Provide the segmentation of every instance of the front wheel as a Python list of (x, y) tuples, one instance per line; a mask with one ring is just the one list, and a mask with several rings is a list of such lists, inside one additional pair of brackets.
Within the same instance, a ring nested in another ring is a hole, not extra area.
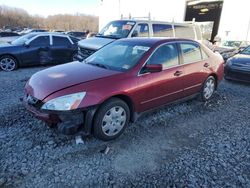
[(216, 81), (214, 77), (213, 76), (209, 76), (205, 82), (204, 82), (201, 93), (201, 98), (204, 102), (205, 101), (209, 100), (212, 96), (215, 90), (216, 86)]
[(7, 55), (3, 55), (5, 56), (0, 57), (0, 68), (5, 71), (12, 71), (16, 69), (17, 67), (17, 60), (11, 56)]
[(95, 118), (94, 123), (94, 136), (99, 139), (106, 141), (114, 139), (118, 137), (122, 134), (126, 127), (129, 121), (130, 117), (130, 113), (128, 105), (123, 101), (117, 98), (112, 98), (103, 104), (98, 111)]

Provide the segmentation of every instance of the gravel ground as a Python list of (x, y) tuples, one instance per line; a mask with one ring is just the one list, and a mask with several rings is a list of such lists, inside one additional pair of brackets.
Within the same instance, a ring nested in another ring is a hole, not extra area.
[[(111, 142), (103, 142), (91, 137), (84, 139), (84, 144), (75, 144), (75, 137), (60, 135), (55, 130), (47, 128), (44, 123), (32, 117), (25, 109), (19, 100), (23, 93), (24, 84), (31, 75), (45, 67), (21, 69), (10, 73), (0, 72), (1, 87), (0, 92), (0, 187), (140, 187), (242, 187), (250, 187), (250, 85), (240, 83), (223, 81), (218, 90), (211, 101), (204, 103), (194, 100), (179, 104), (166, 107), (147, 114), (142, 117), (135, 123), (130, 125), (121, 137)], [(103, 151), (107, 145), (111, 149), (106, 155)]]

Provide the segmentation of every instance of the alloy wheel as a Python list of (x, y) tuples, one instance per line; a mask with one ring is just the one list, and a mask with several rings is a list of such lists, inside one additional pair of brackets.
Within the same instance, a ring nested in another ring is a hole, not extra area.
[(14, 61), (12, 58), (6, 57), (0, 60), (0, 66), (2, 70), (7, 71), (13, 71), (15, 69), (16, 65), (15, 59)]
[(209, 78), (211, 79), (208, 79), (204, 86), (203, 94), (205, 99), (207, 100), (208, 99), (213, 95), (215, 88), (215, 80), (213, 78)]

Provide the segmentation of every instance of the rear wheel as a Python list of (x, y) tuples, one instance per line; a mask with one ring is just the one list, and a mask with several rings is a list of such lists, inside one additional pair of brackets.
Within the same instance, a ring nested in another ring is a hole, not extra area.
[(118, 137), (122, 134), (126, 127), (129, 121), (130, 117), (130, 113), (128, 105), (123, 101), (117, 98), (112, 98), (103, 104), (98, 111), (95, 118), (94, 123), (94, 136), (99, 139), (106, 141), (114, 139)]
[(209, 76), (205, 82), (204, 82), (201, 93), (201, 98), (204, 102), (205, 101), (209, 100), (212, 96), (215, 90), (216, 86), (216, 81), (214, 77), (213, 76)]
[(16, 69), (17, 67), (17, 61), (14, 57), (7, 55), (3, 55), (5, 56), (0, 57), (0, 68), (5, 71), (12, 71)]

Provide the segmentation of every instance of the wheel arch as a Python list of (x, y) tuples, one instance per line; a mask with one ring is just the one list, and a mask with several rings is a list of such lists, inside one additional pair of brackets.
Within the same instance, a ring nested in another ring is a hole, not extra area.
[(17, 56), (14, 55), (9, 53), (3, 53), (5, 54), (1, 54), (0, 57), (1, 58), (5, 56), (9, 56), (15, 59), (17, 63), (17, 67), (21, 66), (20, 65), (20, 61)]
[(128, 105), (130, 112), (130, 122), (135, 120), (135, 110), (133, 100), (128, 96), (124, 94), (116, 94), (118, 95), (114, 95), (110, 97), (105, 100), (104, 100), (102, 104), (111, 99), (112, 98), (117, 98), (123, 101)]
[(135, 121), (137, 117), (135, 112), (134, 105), (132, 100), (129, 96), (123, 94), (119, 94), (111, 96), (106, 99), (99, 105), (98, 106), (93, 112), (92, 117), (91, 123), (90, 121), (89, 124), (88, 128), (87, 128), (90, 133), (93, 133), (94, 129), (93, 122), (94, 118), (96, 118), (96, 116), (98, 112), (98, 111), (103, 104), (113, 98), (115, 98), (119, 99), (123, 101), (128, 105), (130, 112), (130, 118), (129, 122), (133, 122)]
[(215, 73), (211, 73), (208, 77), (213, 76), (215, 79), (215, 85), (216, 83), (215, 88), (217, 91), (218, 81), (218, 77)]

